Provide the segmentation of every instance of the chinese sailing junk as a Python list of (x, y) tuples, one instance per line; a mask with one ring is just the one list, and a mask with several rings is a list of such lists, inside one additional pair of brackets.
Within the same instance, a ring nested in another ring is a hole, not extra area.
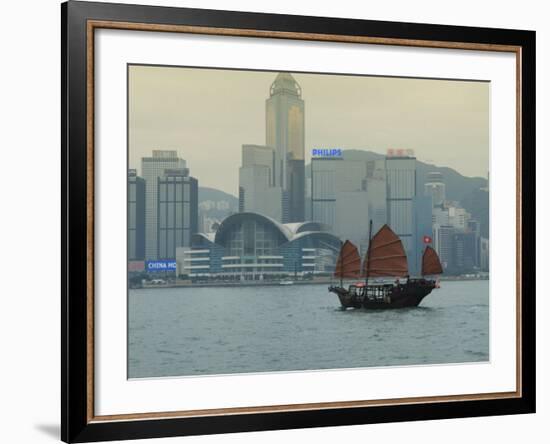
[[(433, 248), (427, 245), (422, 258), (422, 278), (410, 278), (407, 263), (407, 257), (401, 241), (388, 225), (384, 225), (370, 240), (369, 246), (362, 268), (361, 260), (356, 246), (348, 240), (342, 245), (336, 266), (334, 276), (340, 278), (340, 286), (329, 286), (329, 291), (337, 294), (343, 307), (378, 309), (411, 307), (416, 306), (439, 285), (435, 280), (424, 277), (441, 274), (443, 271), (437, 254)], [(397, 278), (395, 283), (369, 284), (369, 278), (380, 278), (387, 277)], [(365, 277), (365, 281), (350, 285), (347, 289), (343, 287), (343, 279), (356, 279)], [(401, 283), (398, 278), (406, 278), (406, 282)]]

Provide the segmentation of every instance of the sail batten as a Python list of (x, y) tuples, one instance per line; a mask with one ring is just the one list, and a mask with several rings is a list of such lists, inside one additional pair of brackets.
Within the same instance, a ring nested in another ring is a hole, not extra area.
[(443, 274), (443, 269), (436, 251), (431, 247), (427, 246), (423, 254), (422, 261), (422, 276), (429, 275)]
[(406, 254), (401, 241), (397, 235), (392, 231), (388, 225), (384, 225), (372, 238), (365, 259), (363, 267), (363, 274), (367, 277), (405, 277), (409, 274)]
[(341, 279), (346, 278), (358, 278), (360, 275), (361, 263), (361, 259), (356, 246), (350, 241), (346, 240), (342, 245), (335, 269), (334, 276)]

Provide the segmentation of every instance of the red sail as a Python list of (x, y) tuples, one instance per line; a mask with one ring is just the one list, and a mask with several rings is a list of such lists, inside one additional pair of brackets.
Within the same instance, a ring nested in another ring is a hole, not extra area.
[(409, 275), (406, 254), (401, 241), (397, 235), (392, 231), (388, 225), (384, 225), (372, 238), (364, 262), (364, 274), (368, 277), (404, 277)]
[(360, 268), (361, 260), (356, 246), (350, 241), (346, 240), (342, 246), (340, 252), (335, 269), (334, 276), (340, 278), (358, 278), (360, 275)]
[(442, 266), (440, 262), (439, 258), (435, 250), (431, 247), (427, 246), (423, 254), (422, 261), (422, 275), (429, 275), (442, 274), (443, 272)]

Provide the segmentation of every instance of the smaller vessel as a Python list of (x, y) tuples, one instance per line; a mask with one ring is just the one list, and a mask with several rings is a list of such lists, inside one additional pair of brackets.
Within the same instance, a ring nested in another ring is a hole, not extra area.
[(280, 286), (281, 285), (293, 285), (294, 283), (294, 281), (286, 279), (279, 281)]
[[(345, 241), (341, 248), (334, 275), (340, 279), (340, 286), (329, 286), (329, 292), (336, 293), (343, 308), (388, 309), (418, 306), (423, 299), (435, 288), (439, 288), (439, 282), (426, 276), (438, 275), (443, 272), (439, 257), (433, 248), (427, 246), (424, 251), (422, 261), (422, 278), (410, 278), (406, 254), (401, 241), (388, 225), (385, 225), (372, 237), (372, 221), (370, 221), (369, 246), (362, 268), (361, 259), (356, 246), (349, 241)], [(364, 278), (366, 280), (349, 285), (347, 289), (343, 286), (343, 279), (357, 279)], [(394, 282), (379, 281), (369, 284), (369, 278), (395, 278)]]

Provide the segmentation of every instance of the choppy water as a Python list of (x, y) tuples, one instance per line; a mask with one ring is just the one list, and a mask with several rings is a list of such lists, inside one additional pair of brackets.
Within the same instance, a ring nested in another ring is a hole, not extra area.
[(327, 292), (327, 285), (222, 288), (141, 289), (129, 291), (129, 348), (128, 373), (130, 378), (344, 368), (397, 365), (474, 362), (489, 361), (489, 281), (442, 282), (442, 288), (433, 292), (416, 308), (377, 311), (355, 310), (341, 311), (336, 295)]

